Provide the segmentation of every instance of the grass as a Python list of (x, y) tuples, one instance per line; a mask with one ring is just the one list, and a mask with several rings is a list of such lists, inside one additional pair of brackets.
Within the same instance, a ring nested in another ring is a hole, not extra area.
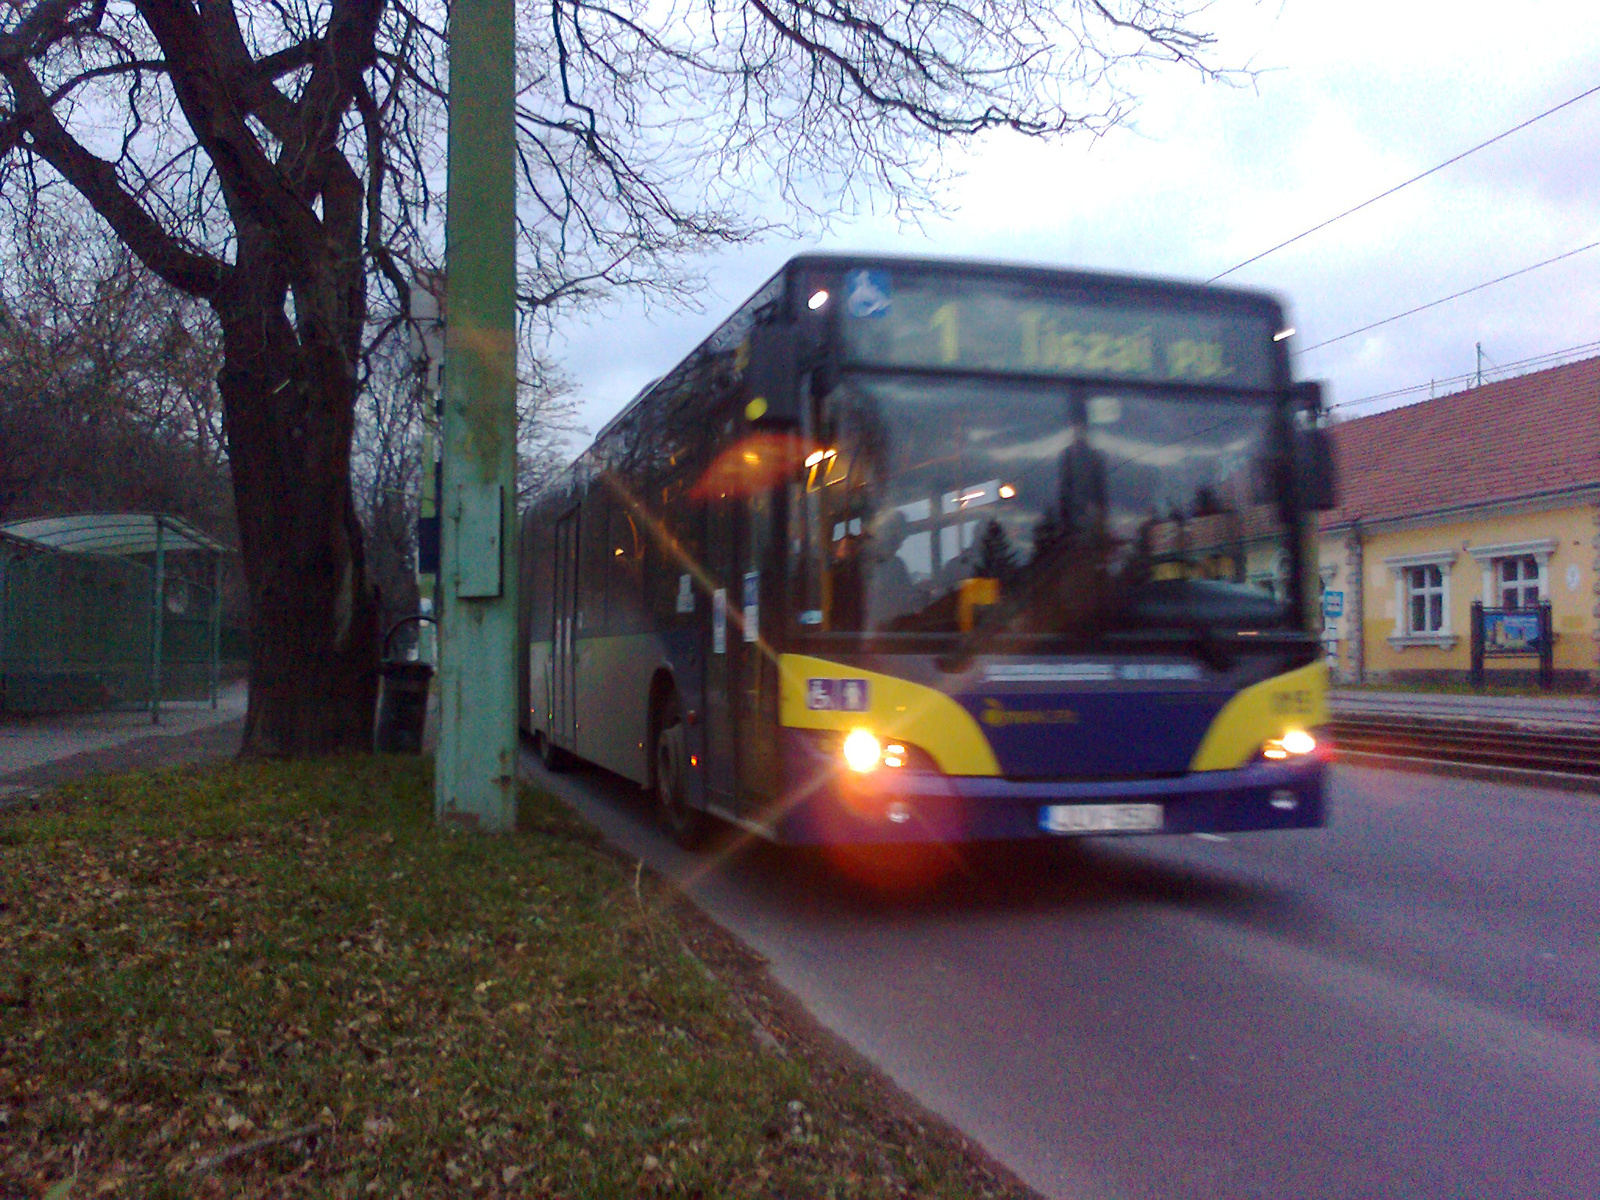
[(86, 781), (60, 790), (38, 812), (0, 816), (0, 1195), (67, 1196), (771, 1196), (776, 1197), (1025, 1196), (949, 1133), (894, 1100), (882, 1085), (801, 1039), (752, 1036), (751, 1006), (687, 947), (689, 918), (665, 890), (599, 845), (587, 828), (545, 795), (525, 794), (516, 836), (489, 838), (443, 831), (432, 822), (428, 766), (413, 759), (356, 758), (309, 764), (244, 764)]

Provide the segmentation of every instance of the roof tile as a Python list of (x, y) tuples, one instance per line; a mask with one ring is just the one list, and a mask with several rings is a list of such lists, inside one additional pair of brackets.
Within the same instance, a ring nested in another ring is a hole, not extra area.
[(1600, 356), (1493, 383), (1435, 399), (1336, 424), (1330, 429), (1340, 476), (1340, 507), (1322, 515), (1322, 527), (1420, 515), (1472, 504), (1503, 501), (1566, 488), (1600, 484)]

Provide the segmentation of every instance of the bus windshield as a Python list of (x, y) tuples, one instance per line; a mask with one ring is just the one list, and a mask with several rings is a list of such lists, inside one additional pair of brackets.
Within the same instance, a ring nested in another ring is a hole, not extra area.
[(828, 632), (958, 634), (984, 624), (1004, 633), (1093, 640), (1115, 631), (1192, 628), (1250, 630), (1291, 625), (1289, 537), (1274, 490), (1278, 415), (1267, 396), (1121, 383), (863, 372), (845, 376), (824, 403), (824, 448), (806, 470), (795, 540), (805, 546), (796, 609), (800, 624)]

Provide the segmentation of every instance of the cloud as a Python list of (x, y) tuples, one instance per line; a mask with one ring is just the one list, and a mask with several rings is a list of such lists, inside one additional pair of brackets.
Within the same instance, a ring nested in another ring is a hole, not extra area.
[[(1225, 52), (1262, 70), (1253, 87), (1219, 87), (1174, 69), (1149, 74), (1135, 122), (1096, 141), (1082, 138), (1051, 145), (995, 134), (950, 161), (965, 170), (948, 195), (953, 212), (909, 233), (888, 219), (866, 218), (836, 227), (820, 246), (980, 257), (1204, 279), (1600, 82), (1600, 26), (1587, 4), (1356, 3), (1224, 6), (1214, 9)], [(1301, 346), (1315, 343), (1600, 238), (1593, 212), (1599, 94), (1231, 276), (1227, 282), (1272, 290), (1290, 303)], [(1493, 364), (1600, 340), (1600, 249), (1301, 357), (1300, 372), (1325, 379), (1336, 403), (1472, 371), (1479, 341)], [(729, 253), (702, 263), (711, 285), (700, 313), (653, 312), (625, 303), (572, 323), (558, 348), (581, 386), (589, 426), (596, 429), (647, 381), (672, 366), (791, 254), (812, 247), (773, 243)]]

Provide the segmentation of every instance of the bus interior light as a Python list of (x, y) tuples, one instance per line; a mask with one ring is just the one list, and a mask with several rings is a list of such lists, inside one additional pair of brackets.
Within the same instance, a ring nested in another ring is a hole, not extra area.
[(819, 289), (810, 296), (807, 302), (808, 308), (813, 311), (820, 309), (826, 304), (830, 297), (828, 291), (824, 289)]
[(805, 461), (805, 467), (810, 468), (819, 465), (826, 457), (824, 451), (820, 450), (816, 450), (809, 455)]
[(1017, 494), (1016, 488), (1012, 485), (1008, 484), (1002, 484), (998, 490), (999, 496), (1003, 499), (1009, 499), (1014, 498)]
[(842, 752), (847, 765), (853, 770), (859, 773), (867, 773), (876, 769), (882, 757), (882, 748), (877, 738), (865, 728), (857, 728), (850, 731), (844, 740)]

